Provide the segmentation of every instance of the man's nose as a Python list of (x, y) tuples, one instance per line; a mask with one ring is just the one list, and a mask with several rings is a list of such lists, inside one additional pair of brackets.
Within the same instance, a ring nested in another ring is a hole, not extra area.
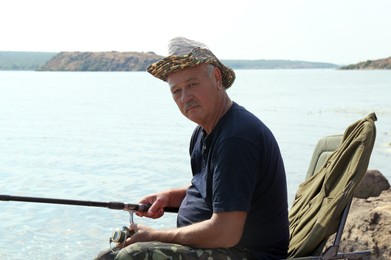
[(184, 103), (185, 103), (191, 100), (191, 93), (187, 90), (183, 89), (181, 95), (181, 102)]

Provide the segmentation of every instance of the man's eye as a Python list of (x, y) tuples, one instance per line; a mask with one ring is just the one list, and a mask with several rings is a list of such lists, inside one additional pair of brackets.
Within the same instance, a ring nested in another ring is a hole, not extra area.
[(172, 94), (175, 95), (179, 94), (181, 90), (180, 89), (176, 89), (174, 90), (173, 90)]

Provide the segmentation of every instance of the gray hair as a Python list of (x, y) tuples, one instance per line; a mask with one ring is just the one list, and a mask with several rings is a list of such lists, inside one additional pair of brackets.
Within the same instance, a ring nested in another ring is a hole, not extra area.
[(212, 75), (213, 71), (215, 67), (213, 64), (207, 64), (207, 72), (210, 78)]

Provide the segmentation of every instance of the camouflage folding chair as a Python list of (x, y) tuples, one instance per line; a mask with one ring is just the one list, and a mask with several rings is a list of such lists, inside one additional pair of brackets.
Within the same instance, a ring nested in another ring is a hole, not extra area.
[[(307, 174), (305, 182), (300, 185), (292, 207), (289, 213), (290, 229), (290, 243), (287, 258), (302, 259), (369, 259), (370, 253), (369, 251), (339, 253), (339, 245), (354, 192), (367, 170), (376, 135), (375, 121), (377, 116), (373, 113), (363, 119), (356, 122), (348, 127), (343, 135), (326, 137), (320, 140), (314, 152)], [(333, 245), (325, 250), (322, 250), (330, 236), (336, 233)]]

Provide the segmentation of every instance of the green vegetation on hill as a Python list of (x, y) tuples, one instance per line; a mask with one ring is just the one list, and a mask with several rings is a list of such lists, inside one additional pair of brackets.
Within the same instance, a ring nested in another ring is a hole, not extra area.
[(391, 69), (391, 57), (385, 59), (371, 60), (367, 60), (367, 61), (341, 67), (340, 69), (345, 70), (355, 70), (362, 69), (367, 70), (386, 69)]
[(52, 58), (56, 53), (52, 52), (18, 52), (4, 51), (0, 51), (0, 70), (35, 70), (39, 68), (43, 64)]

